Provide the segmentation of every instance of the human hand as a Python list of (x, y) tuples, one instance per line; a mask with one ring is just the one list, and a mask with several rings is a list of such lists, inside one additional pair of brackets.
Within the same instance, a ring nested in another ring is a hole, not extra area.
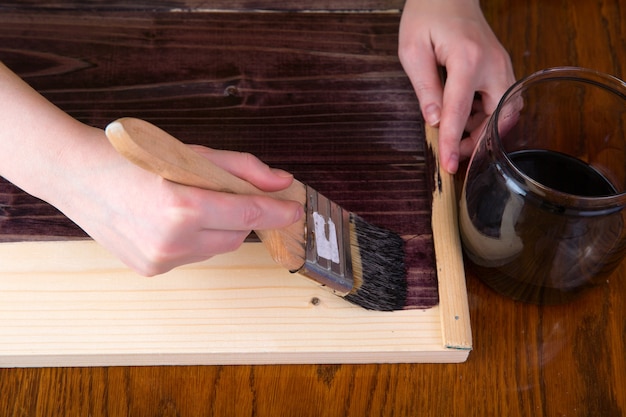
[[(495, 109), (502, 95), (515, 80), (509, 56), (497, 39), (485, 19), (477, 0), (407, 0), (401, 19), (399, 38), (399, 58), (416, 92), (425, 121), (434, 126), (439, 125), (439, 147), (441, 164), (449, 173), (455, 173), (458, 168), (459, 160), (470, 155), (486, 120)], [(444, 89), (437, 66), (445, 66), (447, 77)], [(480, 95), (479, 100), (475, 100), (475, 93)], [(463, 138), (464, 132), (469, 132), (469, 136)]]
[[(97, 166), (88, 170), (94, 174), (85, 174), (69, 200), (59, 201), (57, 205), (92, 237), (141, 274), (148, 275), (160, 274), (180, 265), (203, 260), (238, 248), (251, 230), (277, 229), (290, 225), (304, 215), (303, 207), (296, 202), (277, 200), (264, 196), (247, 196), (211, 191), (172, 183), (146, 171), (125, 160), (114, 151), (100, 129), (95, 129), (93, 143), (98, 149), (93, 148), (89, 153), (98, 156)], [(291, 184), (293, 176), (284, 171), (272, 169), (251, 154), (216, 150), (198, 146), (191, 146), (195, 151), (231, 173), (251, 183), (261, 190), (269, 192), (282, 190)]]

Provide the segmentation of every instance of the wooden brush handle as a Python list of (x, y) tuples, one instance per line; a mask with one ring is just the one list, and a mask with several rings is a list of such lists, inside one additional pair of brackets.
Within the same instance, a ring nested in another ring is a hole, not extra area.
[[(306, 201), (306, 187), (296, 179), (287, 189), (277, 192), (267, 193), (216, 165), (180, 141), (159, 128), (143, 120), (131, 118), (121, 118), (109, 124), (106, 129), (106, 134), (110, 142), (119, 153), (137, 165), (166, 179), (181, 184), (216, 191), (247, 195), (265, 195), (284, 200), (293, 200), (305, 205)], [(276, 262), (291, 271), (299, 270), (305, 262), (305, 215), (301, 220), (284, 229), (276, 230), (255, 230)]]

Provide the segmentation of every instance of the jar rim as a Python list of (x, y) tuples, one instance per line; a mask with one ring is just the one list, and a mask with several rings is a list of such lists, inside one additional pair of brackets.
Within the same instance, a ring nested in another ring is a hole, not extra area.
[(500, 100), (492, 116), (487, 128), (491, 130), (495, 136), (497, 145), (496, 150), (504, 157), (503, 159), (515, 175), (514, 180), (520, 183), (519, 179), (523, 180), (523, 184), (517, 184), (521, 190), (526, 190), (543, 199), (548, 197), (556, 203), (572, 207), (581, 207), (593, 209), (605, 209), (609, 207), (622, 206), (626, 205), (626, 190), (605, 196), (588, 196), (572, 194), (549, 187), (537, 181), (518, 168), (505, 150), (500, 136), (498, 123), (501, 111), (510, 98), (527, 85), (550, 80), (575, 81), (597, 85), (621, 97), (626, 101), (626, 82), (614, 76), (595, 70), (581, 67), (569, 66), (561, 66), (541, 70), (519, 80), (509, 87)]

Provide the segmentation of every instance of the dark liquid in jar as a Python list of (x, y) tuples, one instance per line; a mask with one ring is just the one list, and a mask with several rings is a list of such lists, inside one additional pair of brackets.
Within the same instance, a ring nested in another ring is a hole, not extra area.
[[(610, 272), (619, 260), (616, 244), (619, 240), (622, 227), (621, 215), (617, 212), (600, 215), (578, 211), (572, 212), (540, 200), (532, 202), (525, 202), (514, 231), (524, 243), (520, 253), (505, 264), (495, 267), (483, 267), (474, 261), (476, 271), (481, 278), (496, 290), (515, 299), (542, 304), (554, 304), (568, 301), (592, 283), (592, 277), (602, 276), (605, 271)], [(542, 150), (525, 150), (511, 153), (507, 155), (520, 171), (540, 184), (567, 194), (586, 197), (599, 197), (617, 194), (615, 188), (603, 175), (586, 163), (575, 158), (555, 152)], [(483, 219), (475, 225), (481, 231), (481, 224), (499, 225), (498, 211), (482, 209), (468, 200), (469, 218)], [(488, 206), (492, 203), (503, 205), (501, 201), (485, 203), (481, 206)], [(597, 265), (606, 265), (599, 271)], [(536, 242), (533, 246), (527, 242)]]
[(517, 168), (529, 177), (541, 184), (558, 191), (573, 195), (587, 197), (596, 197), (614, 195), (616, 191), (612, 184), (601, 174), (587, 163), (573, 157), (552, 151), (540, 150), (524, 150), (510, 153), (508, 156)]

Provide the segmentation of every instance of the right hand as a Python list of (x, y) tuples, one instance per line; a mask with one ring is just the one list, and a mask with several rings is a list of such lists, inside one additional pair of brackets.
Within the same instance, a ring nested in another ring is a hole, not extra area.
[[(484, 17), (477, 0), (407, 0), (400, 24), (399, 55), (402, 64), (413, 85), (426, 122), (434, 126), (439, 125), (439, 148), (442, 167), (451, 173), (456, 173), (460, 159), (470, 155), (476, 143), (478, 134), (489, 116), (495, 109), (502, 95), (515, 80), (509, 56), (497, 39)], [(445, 66), (447, 73), (446, 88), (442, 87), (438, 66)], [(475, 93), (479, 93), (481, 101), (474, 102)], [(470, 132), (469, 137), (463, 138), (464, 131)]]

